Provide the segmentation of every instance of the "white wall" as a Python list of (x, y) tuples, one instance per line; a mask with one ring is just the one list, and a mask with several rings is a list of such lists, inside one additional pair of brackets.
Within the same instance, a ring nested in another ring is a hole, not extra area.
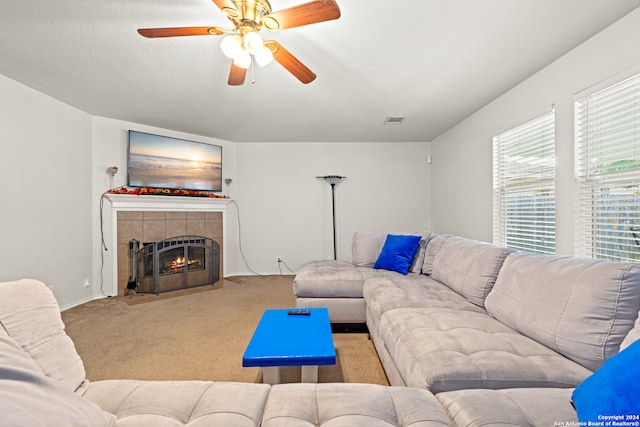
[(0, 240), (0, 281), (34, 278), (43, 281), (52, 289), (62, 307), (93, 298), (93, 289), (83, 287), (84, 278), (91, 280), (92, 274), (91, 187), (91, 119), (89, 115), (12, 80), (0, 75)]
[[(385, 230), (412, 231), (430, 228), (430, 167), (425, 163), (429, 150), (429, 143), (238, 143), (238, 175), (232, 184), (231, 195), (237, 202), (240, 208), (243, 249), (250, 269), (262, 273), (279, 273), (277, 257), (281, 256), (293, 272), (307, 260), (333, 258), (331, 198), (331, 186), (315, 176), (339, 175), (348, 177), (336, 186), (337, 259), (351, 260), (351, 236), (358, 230)], [(242, 272), (250, 271), (240, 257), (235, 271)]]
[(573, 104), (575, 94), (614, 76), (627, 73), (640, 64), (640, 50), (637, 43), (640, 38), (640, 8), (621, 20), (559, 59), (471, 116), (432, 142), (433, 167), (432, 172), (432, 221), (434, 230), (443, 233), (451, 233), (487, 241), (492, 241), (492, 139), (494, 135), (531, 119), (549, 110), (555, 103), (556, 119), (556, 156), (557, 160), (556, 181), (556, 216), (557, 254), (573, 255), (573, 205), (574, 189), (573, 166)]

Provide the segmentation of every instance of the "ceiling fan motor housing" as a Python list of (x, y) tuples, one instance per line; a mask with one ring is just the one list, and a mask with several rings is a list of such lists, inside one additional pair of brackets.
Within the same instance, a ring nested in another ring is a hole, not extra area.
[[(229, 8), (224, 8), (223, 11), (237, 26), (255, 26), (255, 30), (258, 30), (262, 28), (262, 21), (265, 16), (271, 13), (271, 4), (266, 0), (232, 0), (237, 9)], [(272, 29), (268, 25), (267, 28)]]

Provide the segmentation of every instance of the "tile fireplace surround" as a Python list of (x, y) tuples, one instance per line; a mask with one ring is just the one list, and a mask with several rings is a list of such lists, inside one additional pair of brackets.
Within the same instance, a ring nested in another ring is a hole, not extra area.
[(105, 253), (105, 270), (110, 264), (112, 273), (111, 280), (105, 280), (105, 292), (109, 295), (124, 295), (130, 272), (129, 251), (129, 240), (135, 239), (142, 243), (157, 241), (172, 237), (184, 235), (198, 235), (216, 240), (220, 246), (220, 278), (224, 277), (224, 249), (226, 230), (225, 212), (230, 200), (222, 198), (206, 198), (175, 196), (148, 196), (108, 194), (104, 197), (111, 203), (111, 221), (105, 221), (105, 236), (110, 235), (112, 244)]

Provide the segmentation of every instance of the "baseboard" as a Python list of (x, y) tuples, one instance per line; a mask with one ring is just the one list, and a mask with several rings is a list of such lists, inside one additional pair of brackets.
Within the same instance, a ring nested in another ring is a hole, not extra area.
[(110, 298), (110, 296), (100, 295), (94, 295), (87, 297), (77, 301), (61, 306), (60, 307), (60, 311), (62, 312), (69, 309), (86, 303), (94, 300), (106, 298)]

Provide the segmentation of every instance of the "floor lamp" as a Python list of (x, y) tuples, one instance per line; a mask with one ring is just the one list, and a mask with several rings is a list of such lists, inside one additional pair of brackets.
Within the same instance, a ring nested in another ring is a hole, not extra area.
[(337, 258), (336, 241), (336, 225), (335, 202), (335, 186), (339, 183), (344, 179), (346, 179), (346, 177), (335, 175), (329, 175), (325, 176), (318, 176), (317, 179), (323, 179), (330, 184), (331, 188), (332, 196), (332, 213), (333, 235), (333, 246), (334, 260), (338, 259)]

